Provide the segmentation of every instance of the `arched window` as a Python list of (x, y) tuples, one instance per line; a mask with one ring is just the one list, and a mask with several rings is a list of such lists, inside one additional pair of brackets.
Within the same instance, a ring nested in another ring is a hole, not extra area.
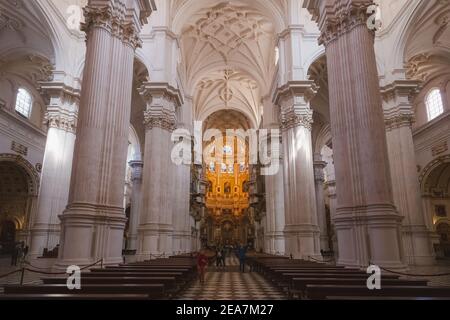
[(426, 105), (428, 118), (428, 122), (436, 118), (442, 114), (444, 112), (442, 98), (440, 90), (436, 88), (431, 90), (426, 97)]
[(17, 94), (15, 110), (20, 114), (25, 117), (29, 118), (31, 114), (32, 104), (32, 98), (30, 94), (26, 89), (20, 88)]

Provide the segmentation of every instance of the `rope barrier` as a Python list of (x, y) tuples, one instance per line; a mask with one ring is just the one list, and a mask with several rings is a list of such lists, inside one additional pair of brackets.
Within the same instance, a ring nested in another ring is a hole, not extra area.
[[(28, 271), (34, 273), (48, 275), (67, 275), (67, 272), (46, 272), (32, 269), (23, 267), (25, 268), (18, 269), (14, 271), (8, 273), (4, 275), (0, 275), (0, 279), (11, 275), (17, 273), (22, 272), (22, 277), (21, 282), (23, 282), (23, 279), (24, 271)], [(79, 269), (81, 270), (85, 270), (101, 263), (103, 264), (103, 259), (100, 260), (90, 265), (89, 265)], [(24, 261), (24, 264), (27, 264), (33, 268), (42, 270), (45, 269), (52, 269), (50, 268), (41, 268), (33, 266), (32, 264), (27, 261)]]
[(51, 268), (47, 267), (37, 267), (33, 265), (28, 261), (24, 261), (23, 263), (30, 266), (31, 267), (35, 269), (48, 270), (53, 268), (49, 267)]
[(19, 269), (15, 270), (11, 272), (1, 275), (0, 274), (0, 279), (5, 278), (9, 276), (22, 271), (22, 269)]
[(399, 275), (413, 277), (437, 277), (450, 276), (450, 273), (436, 274), (410, 274), (397, 271), (390, 270), (379, 266), (380, 269), (387, 272)]

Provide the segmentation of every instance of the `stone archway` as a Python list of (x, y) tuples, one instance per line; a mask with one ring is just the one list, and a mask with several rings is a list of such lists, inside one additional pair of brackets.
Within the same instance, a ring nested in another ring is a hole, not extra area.
[(444, 230), (446, 226), (450, 226), (450, 155), (446, 155), (435, 159), (431, 162), (423, 169), (419, 178), (420, 182), (421, 190), (426, 216), (426, 222), (429, 229), (435, 231), (434, 244), (437, 257), (450, 256), (450, 241), (443, 236), (449, 237), (450, 235)]
[[(0, 154), (0, 223), (2, 231), (2, 240), (9, 242), (1, 244), (7, 247), (11, 245), (11, 242), (23, 241), (29, 243), (29, 233), (36, 205), (39, 182), (39, 176), (37, 172), (31, 164), (27, 160), (20, 156), (9, 154)], [(14, 227), (12, 230), (11, 225)]]

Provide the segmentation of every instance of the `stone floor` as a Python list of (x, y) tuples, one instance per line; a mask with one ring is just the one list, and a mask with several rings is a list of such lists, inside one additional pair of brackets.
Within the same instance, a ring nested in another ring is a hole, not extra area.
[(207, 270), (205, 281), (203, 285), (198, 281), (194, 283), (180, 295), (179, 300), (282, 300), (288, 298), (281, 291), (273, 286), (257, 273), (249, 272), (243, 273), (239, 272), (239, 262), (235, 256), (227, 258), (226, 264), (228, 266), (224, 269), (213, 266)]
[[(0, 293), (3, 292), (3, 285), (8, 284), (19, 284), (21, 280), (21, 272), (18, 271), (17, 273), (10, 275), (6, 277), (1, 277), (8, 273), (12, 272), (16, 270), (20, 270), (21, 268), (19, 262), (17, 266), (11, 266), (11, 257), (0, 256)], [(37, 284), (41, 283), (40, 278), (44, 275), (27, 271), (26, 271), (25, 270), (23, 284)], [(46, 268), (44, 268), (39, 270), (47, 272), (47, 271), (52, 271)]]

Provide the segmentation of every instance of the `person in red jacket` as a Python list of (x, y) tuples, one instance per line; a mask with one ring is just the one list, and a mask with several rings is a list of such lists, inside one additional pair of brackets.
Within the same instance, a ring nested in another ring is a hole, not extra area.
[(205, 273), (206, 267), (208, 264), (208, 259), (203, 250), (197, 254), (197, 266), (200, 282), (200, 283), (204, 284), (205, 280)]

